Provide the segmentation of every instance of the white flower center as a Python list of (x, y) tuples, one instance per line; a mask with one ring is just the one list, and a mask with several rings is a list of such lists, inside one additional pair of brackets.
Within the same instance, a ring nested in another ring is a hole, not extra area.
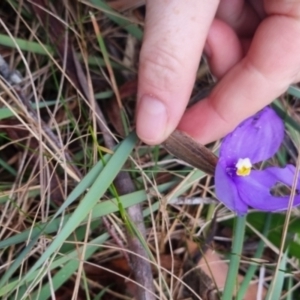
[(236, 169), (237, 167), (236, 174), (239, 176), (246, 176), (250, 174), (252, 166), (251, 162), (249, 158), (240, 158), (236, 164)]

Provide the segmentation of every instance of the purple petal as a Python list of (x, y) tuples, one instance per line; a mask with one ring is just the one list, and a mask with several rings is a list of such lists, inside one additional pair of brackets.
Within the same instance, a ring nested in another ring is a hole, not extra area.
[[(275, 211), (286, 210), (288, 207), (290, 196), (272, 196), (270, 190), (278, 183), (283, 183), (291, 187), (293, 184), (295, 173), (295, 166), (289, 165), (284, 168), (278, 168), (274, 167), (268, 168), (262, 171), (252, 171), (250, 175), (245, 177), (236, 177), (235, 180), (237, 188), (242, 199), (244, 203), (250, 207), (261, 210), (266, 211)], [(296, 195), (294, 198), (293, 205), (294, 206), (300, 205), (300, 195)], [(298, 190), (300, 187), (300, 180), (298, 180), (297, 185)]]
[(231, 133), (224, 138), (220, 151), (220, 157), (225, 158), (228, 163), (231, 164), (235, 162), (240, 158), (249, 158), (253, 164), (267, 159), (273, 156), (279, 148), (284, 136), (284, 126), (282, 121), (272, 109), (267, 107), (255, 115), (249, 118), (242, 123)]
[(225, 206), (240, 215), (247, 213), (248, 205), (244, 204), (239, 195), (237, 190), (236, 185), (232, 177), (229, 176), (226, 171), (226, 167), (223, 162), (221, 158), (216, 166), (215, 179), (215, 189), (217, 197)]

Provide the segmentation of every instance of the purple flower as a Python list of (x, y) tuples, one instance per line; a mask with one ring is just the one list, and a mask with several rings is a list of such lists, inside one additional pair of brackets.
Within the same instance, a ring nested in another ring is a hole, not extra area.
[[(251, 170), (252, 165), (268, 159), (274, 155), (279, 148), (284, 136), (284, 126), (282, 121), (273, 110), (267, 107), (252, 117), (246, 120), (242, 123), (231, 133), (224, 138), (221, 146), (219, 159), (215, 173), (215, 180), (216, 194), (219, 200), (223, 202), (228, 208), (240, 215), (246, 214), (249, 207), (264, 211), (275, 211), (286, 210), (288, 206), (290, 196), (275, 196), (271, 194), (271, 188), (277, 184), (282, 183), (290, 187), (292, 186), (296, 171), (294, 166), (288, 164), (285, 168), (271, 167), (261, 170)], [(293, 206), (300, 205), (300, 195), (296, 195), (294, 199)], [(297, 181), (297, 191), (300, 187), (300, 180)]]

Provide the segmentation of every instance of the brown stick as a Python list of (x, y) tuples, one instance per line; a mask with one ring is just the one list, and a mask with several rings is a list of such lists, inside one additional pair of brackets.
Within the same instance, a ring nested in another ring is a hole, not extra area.
[[(143, 300), (150, 300), (155, 299), (154, 294), (154, 290), (152, 273), (147, 252), (144, 248), (137, 236), (132, 235), (130, 232), (127, 232), (128, 248), (135, 253), (130, 255), (130, 265), (135, 277), (136, 282), (144, 288), (138, 287), (136, 299)], [(142, 208), (140, 204), (131, 206), (127, 209), (127, 213), (131, 220), (144, 238), (146, 237), (146, 232), (143, 219)], [(121, 193), (126, 194), (131, 193), (135, 191), (135, 187), (128, 173), (126, 172), (120, 172), (117, 176), (115, 180), (115, 185), (117, 189)]]
[(184, 133), (178, 130), (175, 130), (163, 144), (166, 149), (175, 156), (193, 166), (194, 167), (199, 169), (211, 175), (214, 175), (216, 165), (218, 160), (216, 156), (209, 149), (197, 142), (191, 137)]

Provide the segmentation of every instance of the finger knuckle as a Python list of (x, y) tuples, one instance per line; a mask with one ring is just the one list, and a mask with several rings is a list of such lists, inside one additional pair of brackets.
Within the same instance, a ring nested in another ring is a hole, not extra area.
[(181, 75), (182, 69), (182, 64), (179, 59), (170, 51), (161, 48), (157, 48), (153, 50), (149, 49), (141, 54), (140, 65), (140, 73), (143, 77), (143, 81), (145, 81), (153, 88), (160, 90), (164, 90), (172, 88), (172, 85), (179, 80)]

